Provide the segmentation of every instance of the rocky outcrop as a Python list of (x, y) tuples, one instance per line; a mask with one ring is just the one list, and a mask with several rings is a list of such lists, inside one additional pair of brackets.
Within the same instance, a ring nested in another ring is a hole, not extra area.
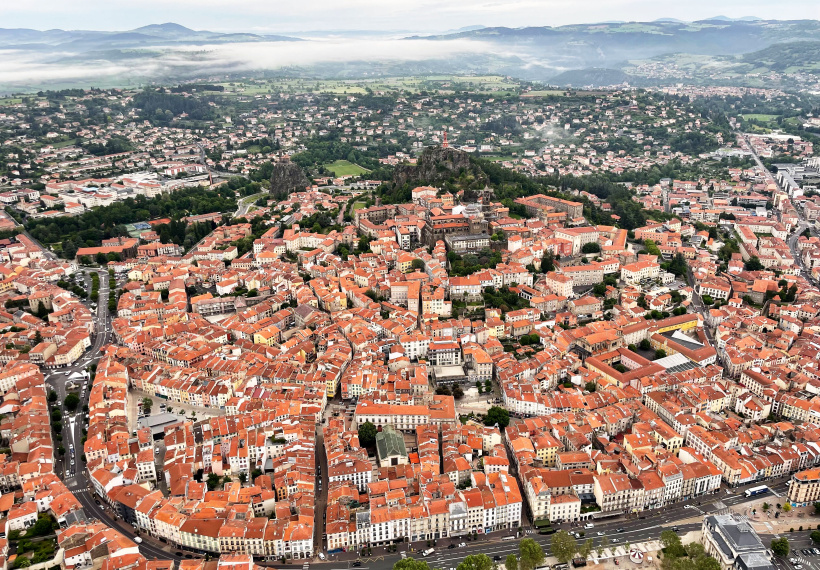
[(287, 197), (291, 192), (298, 191), (304, 191), (310, 182), (302, 170), (297, 164), (288, 162), (274, 163), (271, 178), (271, 193), (274, 198), (281, 199)]
[(485, 174), (475, 165), (471, 162), (469, 154), (452, 148), (428, 147), (419, 157), (416, 165), (401, 165), (396, 167), (393, 178), (394, 185), (401, 186), (408, 182), (431, 185), (436, 186), (453, 177), (457, 177), (462, 171), (469, 171), (476, 179), (486, 179)]

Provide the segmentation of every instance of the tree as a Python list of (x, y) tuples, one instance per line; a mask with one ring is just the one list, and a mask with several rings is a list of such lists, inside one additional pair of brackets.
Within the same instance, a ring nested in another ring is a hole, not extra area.
[(78, 249), (75, 243), (70, 240), (65, 240), (62, 245), (62, 258), (69, 260), (73, 260), (76, 256)]
[(492, 406), (488, 411), (484, 419), (484, 424), (487, 426), (492, 426), (497, 424), (500, 429), (503, 429), (509, 425), (510, 418), (509, 413), (507, 410), (499, 406)]
[(605, 283), (601, 282), (602, 283), (598, 283), (593, 287), (592, 291), (593, 295), (600, 297), (604, 296), (606, 293), (607, 286)]
[(209, 490), (216, 490), (219, 485), (220, 479), (217, 474), (212, 472), (208, 475), (206, 483)]
[(686, 544), (685, 549), (686, 555), (693, 560), (701, 556), (705, 555), (705, 549), (702, 544), (698, 543), (691, 543), (687, 545)]
[(422, 560), (416, 560), (411, 557), (407, 557), (396, 562), (393, 567), (393, 570), (430, 570), (427, 562)]
[(665, 350), (661, 349), (657, 349), (655, 352), (654, 357), (655, 360), (660, 359), (666, 357), (667, 354)]
[[(770, 509), (770, 504), (766, 502), (765, 501), (762, 505), (762, 509), (765, 513), (766, 512)], [(817, 508), (817, 505), (820, 504), (820, 503), (815, 503), (815, 507), (816, 515), (819, 511), (820, 512)]]
[(593, 254), (602, 252), (599, 243), (595, 242), (588, 242), (582, 246), (582, 253), (587, 254)]
[(671, 557), (681, 557), (686, 555), (686, 552), (677, 533), (671, 530), (666, 530), (661, 533), (660, 539), (663, 546), (665, 555)]
[(765, 269), (763, 265), (757, 256), (753, 256), (744, 264), (744, 268), (749, 271), (757, 271)]
[(647, 339), (643, 339), (639, 344), (639, 348), (644, 351), (652, 349), (651, 348), (651, 344), (649, 340)]
[(773, 553), (777, 556), (785, 557), (789, 555), (790, 547), (789, 542), (787, 538), (783, 537), (782, 538), (774, 539), (771, 542), (770, 547)]
[(579, 556), (584, 559), (588, 559), (591, 552), (593, 548), (593, 539), (590, 538), (585, 541), (578, 550)]
[(49, 390), (48, 397), (48, 401), (49, 403), (53, 403), (57, 401), (58, 397), (58, 396), (57, 392), (53, 390)]
[(246, 482), (247, 478), (247, 477), (246, 473), (242, 472), (240, 472), (238, 476), (238, 478), (241, 484), (243, 484)]
[(787, 502), (788, 503), (783, 504), (782, 509), (783, 512), (785, 513), (789, 513), (792, 509), (791, 504)]
[(506, 570), (518, 570), (518, 560), (515, 554), (510, 553), (505, 560), (505, 566)]
[(369, 447), (375, 445), (376, 440), (377, 428), (373, 423), (368, 421), (361, 425), (358, 429), (359, 442), (362, 447)]
[(813, 505), (815, 511), (815, 515), (817, 516), (820, 515), (820, 502), (815, 502)]
[(454, 398), (459, 399), (463, 398), (464, 394), (464, 392), (460, 385), (456, 384), (455, 383), (452, 390), (452, 394)]
[(425, 267), (425, 262), (421, 259), (417, 258), (412, 260), (411, 264), (411, 268), (415, 271), (424, 271)]
[(143, 410), (146, 414), (150, 414), (153, 403), (153, 399), (147, 397), (142, 399), (142, 406)]
[(542, 564), (545, 559), (545, 554), (541, 545), (531, 538), (525, 538), (519, 542), (519, 570), (532, 570)]
[(72, 412), (76, 410), (79, 405), (80, 401), (79, 396), (75, 393), (69, 393), (66, 397), (64, 401), (64, 405), (66, 409)]
[(577, 550), (577, 544), (575, 538), (565, 531), (562, 530), (555, 533), (552, 538), (551, 545), (551, 554), (558, 559), (560, 563), (568, 563), (573, 557)]
[(810, 536), (811, 540), (815, 543), (820, 543), (820, 530), (816, 530), (811, 532)]
[(554, 259), (554, 255), (552, 252), (548, 252), (542, 257), (541, 264), (541, 270), (544, 274), (555, 270)]
[(702, 555), (695, 559), (695, 570), (720, 570), (721, 568), (720, 564), (714, 557), (706, 555)]
[(585, 383), (585, 390), (589, 392), (595, 392), (597, 387), (596, 383), (593, 381)]
[(492, 570), (493, 566), (492, 560), (485, 554), (478, 554), (474, 555), (469, 555), (458, 565), (457, 570)]

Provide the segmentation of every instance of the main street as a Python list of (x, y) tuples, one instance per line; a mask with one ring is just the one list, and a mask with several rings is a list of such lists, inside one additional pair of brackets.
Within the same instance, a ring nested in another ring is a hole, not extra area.
[[(100, 276), (99, 299), (89, 299), (88, 303), (97, 302), (95, 318), (95, 332), (92, 345), (83, 357), (70, 366), (46, 375), (47, 384), (58, 393), (60, 406), (67, 395), (66, 383), (73, 378), (79, 387), (80, 404), (75, 412), (70, 412), (63, 407), (63, 443), (66, 453), (57, 471), (71, 491), (82, 505), (85, 515), (90, 519), (96, 519), (132, 538), (135, 536), (134, 528), (120, 520), (110, 511), (98, 502), (93, 487), (81, 458), (83, 454), (83, 430), (87, 425), (86, 415), (82, 408), (88, 404), (90, 394), (89, 381), (83, 376), (86, 369), (99, 361), (103, 348), (111, 342), (111, 319), (108, 311), (109, 275), (106, 269), (92, 269), (87, 272), (95, 272)], [(139, 546), (140, 551), (147, 559), (168, 559), (181, 560), (183, 556), (178, 556), (173, 552), (145, 540)], [(90, 293), (90, 279), (86, 281)]]
[[(672, 504), (666, 508), (594, 521), (594, 529), (584, 529), (582, 524), (555, 525), (560, 529), (576, 532), (585, 532), (585, 536), (578, 540), (579, 544), (591, 538), (595, 547), (599, 547), (604, 536), (608, 539), (610, 549), (659, 539), (662, 531), (676, 528), (679, 535), (700, 530), (703, 516), (709, 514), (720, 514), (730, 511), (745, 512), (744, 504), (766, 499), (771, 503), (780, 502), (787, 491), (787, 477), (769, 483), (771, 492), (763, 496), (745, 497), (744, 489), (757, 484), (729, 490), (724, 487), (715, 494)], [(495, 533), (489, 537), (480, 535), (478, 540), (469, 542), (459, 537), (438, 540), (433, 554), (426, 558), (432, 568), (453, 569), (469, 554), (485, 554), (492, 558), (497, 556), (502, 561), (509, 554), (518, 552), (518, 543), (521, 538), (531, 538), (537, 541), (549, 557), (551, 537), (538, 534), (525, 527), (524, 535), (515, 540), (502, 540), (506, 536), (515, 536), (515, 530), (508, 533)], [(422, 557), (421, 551), (426, 548), (426, 543), (415, 543), (412, 551), (408, 545), (400, 544), (398, 553), (388, 554), (383, 547), (372, 548), (372, 555), (357, 559), (362, 563), (360, 570), (390, 570), (394, 564), (404, 556), (418, 558)], [(331, 555), (327, 562), (311, 564), (323, 570), (335, 570), (343, 568), (351, 568), (356, 559), (354, 554), (344, 553), (340, 555)], [(776, 535), (763, 533), (761, 537), (766, 545)], [(802, 534), (796, 534), (788, 537), (804, 543)], [(447, 548), (451, 543), (457, 545), (464, 542), (465, 547)]]

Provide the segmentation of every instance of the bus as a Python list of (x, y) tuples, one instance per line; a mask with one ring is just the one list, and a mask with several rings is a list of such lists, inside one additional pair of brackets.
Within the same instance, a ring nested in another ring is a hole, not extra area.
[(745, 490), (745, 497), (750, 497), (766, 493), (770, 490), (765, 484), (760, 486), (755, 487)]

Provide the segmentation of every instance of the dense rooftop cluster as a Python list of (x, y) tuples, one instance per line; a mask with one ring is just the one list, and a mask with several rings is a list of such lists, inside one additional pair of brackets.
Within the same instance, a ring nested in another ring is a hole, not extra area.
[[(24, 530), (46, 511), (62, 526), (58, 538), (68, 567), (95, 564), (105, 555), (114, 567), (166, 568), (170, 562), (147, 561), (130, 538), (91, 519), (53, 470), (62, 423), (50, 409), (43, 372), (84, 366), (87, 348), (95, 352), (79, 459), (93, 494), (142, 535), (202, 554), (220, 555), (219, 566), (253, 566), (254, 560), (309, 559), (324, 552), (518, 529), (525, 517), (555, 523), (654, 509), (735, 486), (795, 474), (794, 503), (810, 502), (820, 477), (820, 371), (817, 366), (820, 241), (810, 225), (820, 214), (816, 183), (819, 167), (811, 141), (767, 134), (743, 135), (673, 100), (646, 93), (614, 92), (544, 102), (533, 98), (410, 95), (400, 97), (269, 94), (247, 99), (228, 116), (199, 96), (156, 94), (164, 103), (187, 101), (181, 113), (146, 118), (139, 106), (159, 104), (143, 93), (96, 92), (60, 98), (33, 98), (3, 116), (7, 144), (28, 145), (9, 176), (7, 228), (20, 212), (32, 217), (103, 215), (112, 204), (128, 197), (141, 207), (171, 191), (194, 204), (212, 182), (214, 206), (154, 215), (95, 240), (103, 225), (71, 230), (79, 242), (63, 261), (26, 234), (11, 230), (0, 243), (2, 433), (10, 447), (0, 458), (3, 484), (20, 493), (7, 500), (8, 530)], [(427, 168), (397, 148), (445, 141), (439, 172), (455, 162), (471, 166), (442, 181), (408, 180), (407, 200), (383, 204), (388, 177), (326, 176), (322, 149), (332, 132), (332, 142), (350, 145), (374, 169)], [(537, 192), (509, 193), (464, 152), (517, 146), (501, 163), (540, 179)], [(538, 176), (602, 173), (637, 177), (622, 187), (549, 187)], [(297, 165), (314, 178), (286, 195), (267, 192), (273, 160), (283, 170)], [(88, 138), (86, 150), (40, 146), (39, 138)], [(83, 113), (102, 97), (112, 121), (103, 125)], [(712, 169), (718, 142), (742, 163)], [(136, 414), (135, 398), (163, 401), (161, 414)], [(123, 151), (97, 160), (80, 157), (105, 142)], [(484, 189), (459, 188), (457, 179), (486, 175)], [(760, 160), (791, 156), (775, 177)], [(254, 183), (218, 179), (226, 172), (247, 173)], [(190, 115), (209, 116), (207, 130), (188, 125)], [(110, 298), (99, 297), (100, 275), (108, 278)], [(553, 128), (566, 143), (541, 140)], [(656, 175), (669, 164), (682, 175)], [(111, 343), (92, 344), (110, 330)]]

